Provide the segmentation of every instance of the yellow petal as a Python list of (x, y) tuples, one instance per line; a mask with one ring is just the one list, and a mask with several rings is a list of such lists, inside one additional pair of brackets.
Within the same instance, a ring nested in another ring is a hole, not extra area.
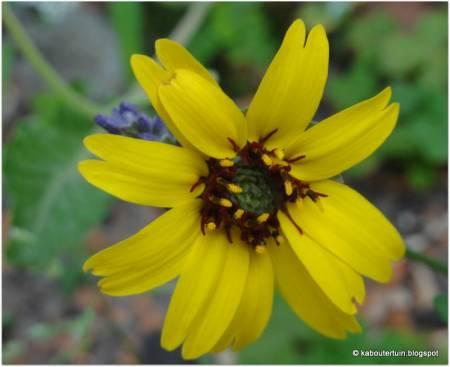
[[(322, 290), (337, 307), (347, 314), (355, 314), (357, 310), (353, 300), (361, 290), (362, 278), (351, 269), (345, 269), (346, 264), (339, 265), (340, 259), (330, 253), (323, 247), (318, 244), (305, 233), (301, 234), (294, 225), (284, 213), (279, 212), (278, 216), (282, 230), (288, 240), (291, 247), (311, 276)], [(295, 206), (295, 204), (290, 204), (290, 206)]]
[(331, 338), (342, 339), (346, 337), (347, 331), (357, 332), (361, 330), (356, 319), (352, 316), (342, 312), (330, 301), (317, 285), (303, 265), (298, 259), (291, 248), (285, 244), (277, 245), (271, 242), (268, 247), (274, 267), (277, 283), (281, 293), (284, 298), (291, 307), (298, 317), (305, 321), (308, 325), (320, 333)]
[(147, 141), (133, 138), (110, 134), (97, 134), (89, 136), (84, 139), (84, 144), (88, 150), (103, 160), (122, 166), (128, 169), (133, 170), (160, 177), (168, 174), (168, 177), (172, 177), (175, 170), (178, 177), (184, 177), (187, 182), (202, 176), (207, 176), (208, 172), (208, 167), (205, 161), (199, 154), (188, 149), (164, 143)]
[(173, 72), (179, 69), (186, 69), (198, 74), (214, 84), (217, 84), (215, 80), (211, 75), (206, 68), (205, 68), (190, 54), (188, 50), (176, 42), (168, 39), (158, 39), (155, 44), (156, 52), (157, 56), (160, 61), (168, 71)]
[(272, 308), (274, 285), (274, 277), (272, 265), (268, 252), (258, 253), (255, 251), (251, 251), (250, 256), (250, 266), (247, 281), (241, 302), (233, 320), (224, 335), (214, 348), (213, 352), (220, 352), (227, 348), (234, 339), (233, 350), (237, 350), (242, 348), (258, 339), (264, 330), (270, 317)]
[(382, 214), (361, 196), (346, 186), (333, 181), (324, 181), (311, 184), (311, 189), (329, 196), (320, 199), (322, 208), (308, 198), (304, 199), (301, 209), (296, 206), (290, 206), (289, 211), (292, 217), (305, 233), (326, 249), (342, 260), (359, 273), (380, 282), (386, 282), (390, 279), (392, 272), (391, 261), (400, 258), (404, 251), (404, 246), (400, 236), (391, 224), (384, 218)]
[(205, 303), (209, 301), (213, 295), (218, 282), (221, 276), (225, 261), (227, 252), (230, 245), (221, 231), (214, 231), (198, 237), (191, 252), (188, 256), (186, 260), (185, 266), (182, 271), (171, 300), (162, 331), (161, 342), (162, 347), (168, 350), (172, 350), (178, 347), (186, 337), (188, 330), (197, 314), (204, 309)]
[(106, 277), (99, 282), (102, 292), (115, 296), (121, 296), (141, 293), (150, 290), (163, 284), (176, 277), (180, 272), (184, 264), (185, 258), (188, 253), (194, 240), (200, 233), (200, 216), (201, 200), (196, 199), (172, 209), (155, 220), (131, 237), (103, 250), (89, 258), (84, 265), (84, 271), (92, 270), (93, 274)]
[(360, 103), (326, 119), (305, 132), (288, 148), (288, 153), (291, 157), (305, 155), (305, 157), (294, 164), (291, 174), (300, 180), (309, 181), (321, 180), (335, 176), (366, 158), (370, 155), (381, 145), (394, 129), (399, 113), (399, 105), (395, 103), (386, 108), (385, 107), (390, 98), (391, 92), (389, 87), (373, 98)]
[(197, 182), (200, 176), (206, 176), (208, 172), (207, 165), (199, 155), (187, 149), (157, 142), (152, 142), (109, 134), (100, 134), (87, 137), (84, 142), (86, 146), (90, 151), (107, 161), (86, 160), (79, 164), (79, 170), (83, 177), (93, 185), (123, 200), (139, 204), (163, 207), (172, 207), (182, 202), (197, 197), (202, 189), (202, 184), (190, 192), (192, 185)]
[(382, 256), (395, 261), (400, 259), (404, 256), (405, 250), (404, 242), (397, 230), (386, 218), (382, 212), (374, 206), (360, 194), (348, 186), (332, 180), (327, 180), (319, 182), (312, 183), (311, 188), (316, 191), (325, 193), (329, 197), (321, 199), (325, 207), (329, 207), (333, 210), (340, 213), (338, 217), (342, 227), (346, 228), (345, 232), (348, 240), (352, 240), (359, 239), (358, 243), (363, 242), (375, 252)]
[[(189, 328), (188, 334), (182, 348), (182, 354), (184, 359), (194, 359), (210, 351), (216, 344), (225, 332), (232, 320), (241, 301), (244, 289), (246, 284), (249, 265), (249, 247), (235, 240), (232, 244), (227, 243), (227, 254), (222, 273), (215, 286), (215, 290), (201, 312), (197, 314), (195, 319)], [(222, 237), (226, 241), (226, 236), (222, 233)]]
[(247, 137), (247, 128), (245, 118), (233, 101), (226, 96), (220, 88), (213, 85), (200, 76), (188, 70), (177, 70), (173, 79), (168, 83), (160, 86), (159, 95), (164, 106), (174, 123), (183, 134), (200, 151), (209, 156), (219, 159), (236, 156), (229, 139), (232, 139), (240, 148), (245, 144)]
[(87, 160), (79, 163), (78, 168), (81, 174), (89, 183), (110, 194), (122, 200), (141, 205), (145, 205), (159, 207), (174, 207), (182, 203), (195, 198), (200, 194), (203, 189), (204, 185), (200, 185), (190, 192), (190, 186), (196, 182), (196, 178), (190, 181), (179, 180), (175, 177), (158, 177), (140, 172), (128, 170), (111, 163), (97, 160)]
[(143, 88), (153, 107), (170, 131), (180, 143), (182, 145), (187, 148), (192, 148), (192, 146), (186, 138), (181, 133), (173, 123), (162, 105), (158, 95), (159, 84), (168, 82), (170, 79), (172, 74), (168, 71), (165, 70), (150, 57), (143, 55), (134, 54), (131, 58), (131, 66), (134, 74), (139, 84)]
[(278, 130), (269, 140), (267, 145), (269, 149), (284, 147), (304, 130), (311, 121), (316, 111), (322, 96), (327, 77), (329, 50), (325, 29), (320, 25), (315, 26), (309, 34), (308, 39), (305, 46), (305, 26), (301, 20), (297, 20), (291, 26), (287, 32), (282, 44), (266, 73), (248, 110), (247, 117), (249, 125), (249, 135), (251, 140), (258, 140), (277, 128)]

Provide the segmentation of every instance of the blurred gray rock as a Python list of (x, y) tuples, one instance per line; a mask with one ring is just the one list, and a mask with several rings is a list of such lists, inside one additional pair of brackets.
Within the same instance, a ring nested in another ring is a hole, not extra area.
[[(39, 14), (44, 13), (42, 17), (33, 17), (29, 16), (23, 6), (13, 9), (23, 24), (25, 29), (45, 58), (58, 72), (66, 80), (72, 82), (81, 80), (88, 96), (97, 100), (104, 100), (116, 95), (123, 85), (125, 80), (119, 50), (119, 45), (111, 26), (99, 10), (90, 5), (67, 6), (65, 2), (53, 2), (51, 3), (38, 3)], [(32, 68), (27, 60), (20, 58), (13, 71), (13, 81), (20, 88), (21, 98), (27, 100), (46, 85)]]

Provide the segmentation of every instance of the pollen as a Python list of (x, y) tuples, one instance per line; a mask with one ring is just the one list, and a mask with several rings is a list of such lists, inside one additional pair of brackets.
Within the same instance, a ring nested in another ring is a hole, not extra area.
[(255, 246), (255, 252), (259, 254), (263, 254), (267, 252), (266, 246), (262, 245), (259, 245)]
[(268, 213), (264, 213), (260, 215), (257, 218), (258, 223), (263, 223), (267, 221), (269, 219), (270, 215)]
[(236, 184), (231, 183), (226, 185), (227, 189), (232, 193), (234, 193), (238, 194), (243, 192), (243, 190), (240, 186)]
[(221, 198), (218, 201), (218, 203), (219, 205), (224, 207), (229, 208), (233, 206), (232, 202), (229, 199)]
[(212, 231), (214, 231), (216, 228), (216, 224), (213, 222), (208, 222), (206, 226), (207, 230)]
[(238, 220), (239, 219), (242, 217), (245, 212), (243, 209), (238, 209), (234, 212), (233, 217)]
[(291, 181), (287, 179), (287, 180), (284, 181), (284, 186), (286, 195), (288, 196), (292, 195), (293, 191), (293, 189)]
[(266, 166), (271, 166), (273, 163), (272, 159), (270, 158), (268, 154), (262, 154), (261, 157), (261, 159)]
[(219, 161), (219, 165), (222, 167), (231, 167), (235, 164), (234, 163), (232, 160), (228, 159), (223, 159)]
[(283, 160), (285, 156), (284, 150), (279, 148), (276, 148), (273, 152), (273, 153), (279, 160)]

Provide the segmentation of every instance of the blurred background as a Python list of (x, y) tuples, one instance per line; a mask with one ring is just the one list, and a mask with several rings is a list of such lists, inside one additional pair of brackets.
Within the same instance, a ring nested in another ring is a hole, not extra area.
[[(447, 3), (416, 2), (412, 3), (294, 3), (132, 3), (22, 2), (3, 4), (2, 84), (3, 136), (3, 346), (3, 363), (32, 364), (43, 363), (82, 364), (182, 363), (179, 352), (167, 353), (159, 348), (159, 334), (173, 285), (161, 288), (149, 294), (122, 298), (105, 297), (97, 290), (94, 278), (82, 273), (82, 262), (91, 254), (130, 235), (160, 214), (160, 210), (132, 205), (114, 199), (84, 182), (76, 170), (77, 162), (89, 156), (82, 145), (82, 138), (95, 130), (93, 118), (96, 113), (107, 113), (122, 100), (134, 103), (151, 116), (151, 108), (133, 79), (128, 62), (131, 53), (153, 54), (153, 43), (158, 38), (169, 36), (185, 44), (196, 57), (217, 75), (224, 90), (245, 109), (288, 26), (297, 17), (303, 18), (309, 29), (316, 23), (324, 24), (330, 39), (330, 72), (324, 98), (317, 115), (318, 120), (375, 94), (388, 85), (393, 86), (393, 100), (400, 102), (401, 112), (398, 127), (377, 153), (344, 175), (345, 182), (359, 190), (384, 212), (400, 231), (412, 252), (409, 257), (396, 264), (393, 280), (386, 286), (367, 281), (367, 297), (359, 316), (365, 331), (340, 342), (319, 336), (298, 320), (280, 298), (276, 298), (270, 324), (258, 342), (235, 355), (230, 352), (204, 357), (194, 363), (270, 363), (274, 364), (353, 363), (447, 363), (447, 259), (448, 255), (447, 182), (447, 100), (448, 30)], [(398, 357), (353, 357), (353, 349), (439, 351), (438, 358)], [(60, 77), (77, 93), (67, 93)], [(33, 50), (34, 43), (48, 65)]]

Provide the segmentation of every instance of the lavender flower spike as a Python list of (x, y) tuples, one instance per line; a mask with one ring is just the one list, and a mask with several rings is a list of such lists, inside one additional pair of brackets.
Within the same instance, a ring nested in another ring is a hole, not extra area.
[(95, 118), (96, 123), (110, 133), (114, 134), (127, 136), (152, 141), (164, 141), (174, 143), (175, 139), (168, 130), (161, 119), (157, 116), (151, 118), (139, 111), (138, 107), (127, 102), (122, 102), (118, 107), (114, 108), (111, 115), (103, 115), (99, 114)]

